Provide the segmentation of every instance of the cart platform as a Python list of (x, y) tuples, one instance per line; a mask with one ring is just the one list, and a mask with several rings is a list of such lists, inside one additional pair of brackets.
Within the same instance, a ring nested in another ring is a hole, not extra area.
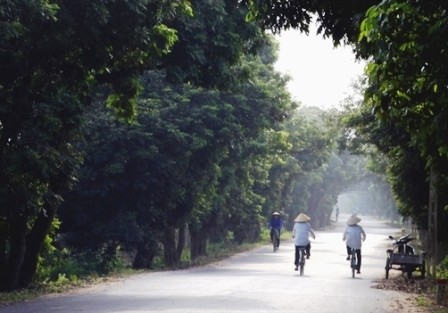
[(424, 260), (422, 255), (414, 255), (399, 253), (392, 253), (390, 256), (391, 266), (392, 264), (397, 265), (414, 265), (418, 266), (423, 264)]

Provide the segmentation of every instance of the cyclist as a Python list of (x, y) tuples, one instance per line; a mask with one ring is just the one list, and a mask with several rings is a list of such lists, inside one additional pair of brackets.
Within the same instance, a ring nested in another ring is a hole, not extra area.
[(279, 237), (278, 240), (277, 244), (277, 248), (279, 247), (280, 243), (280, 236), (281, 230), (283, 226), (283, 221), (279, 212), (273, 212), (270, 219), (269, 224), (271, 242), (273, 239), (274, 233), (274, 229), (277, 229)]
[(362, 227), (358, 223), (362, 220), (353, 213), (347, 221), (347, 226), (343, 234), (343, 241), (346, 241), (347, 256), (346, 260), (350, 260), (351, 250), (352, 248), (356, 250), (357, 260), (357, 265), (356, 269), (358, 274), (360, 274), (361, 262), (361, 249), (362, 241), (366, 240), (366, 235)]
[(300, 213), (294, 221), (295, 223), (293, 229), (293, 233), (292, 235), (294, 239), (295, 249), (295, 263), (294, 261), (296, 271), (298, 270), (299, 260), (299, 248), (305, 246), (306, 248), (306, 258), (309, 259), (310, 257), (310, 251), (311, 247), (309, 238), (310, 234), (315, 240), (316, 237), (309, 223), (310, 217), (303, 213)]

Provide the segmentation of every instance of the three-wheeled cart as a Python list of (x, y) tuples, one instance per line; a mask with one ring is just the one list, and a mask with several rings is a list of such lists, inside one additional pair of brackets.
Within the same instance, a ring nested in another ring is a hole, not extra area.
[(421, 274), (421, 278), (425, 278), (426, 271), (425, 264), (425, 258), (424, 254), (420, 255), (407, 254), (403, 253), (396, 253), (392, 248), (387, 251), (387, 257), (385, 270), (386, 270), (385, 274), (385, 278), (388, 279), (389, 275), (389, 270), (393, 269), (403, 271), (401, 272), (406, 273), (408, 278), (412, 278), (412, 273), (418, 270)]

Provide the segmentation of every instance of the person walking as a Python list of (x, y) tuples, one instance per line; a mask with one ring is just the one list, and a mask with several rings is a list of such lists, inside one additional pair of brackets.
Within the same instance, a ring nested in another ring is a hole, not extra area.
[(339, 208), (337, 205), (335, 208), (335, 221), (338, 222), (339, 212)]
[(301, 247), (306, 247), (306, 258), (309, 259), (310, 257), (310, 249), (311, 251), (310, 238), (309, 240), (310, 235), (315, 239), (316, 237), (312, 228), (309, 223), (310, 217), (303, 213), (300, 213), (294, 221), (294, 225), (292, 235), (294, 239), (295, 249), (295, 259), (294, 263), (296, 272), (298, 269), (300, 252), (299, 251)]
[(361, 266), (361, 258), (362, 260), (361, 249), (362, 241), (365, 241), (366, 237), (366, 234), (363, 228), (357, 224), (362, 220), (354, 214), (347, 220), (347, 226), (343, 234), (343, 239), (346, 243), (347, 256), (346, 260), (350, 260), (351, 249), (355, 249), (357, 257), (357, 265), (356, 269), (358, 274), (360, 274)]

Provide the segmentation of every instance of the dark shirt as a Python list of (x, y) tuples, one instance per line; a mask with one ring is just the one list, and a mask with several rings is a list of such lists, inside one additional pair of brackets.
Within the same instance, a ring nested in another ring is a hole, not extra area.
[(269, 223), (269, 228), (275, 228), (279, 230), (282, 228), (283, 224), (283, 222), (281, 218), (272, 218)]

